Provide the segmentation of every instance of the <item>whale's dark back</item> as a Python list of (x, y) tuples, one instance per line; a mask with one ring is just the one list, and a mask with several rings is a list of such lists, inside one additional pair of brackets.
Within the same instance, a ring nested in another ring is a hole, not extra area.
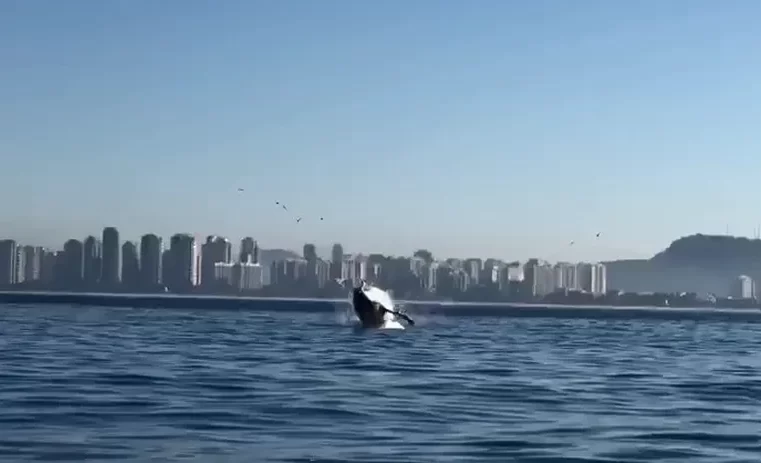
[(352, 301), (354, 310), (363, 326), (375, 328), (382, 326), (384, 322), (384, 312), (382, 309), (378, 309), (374, 303), (367, 298), (360, 288), (354, 288), (352, 296)]

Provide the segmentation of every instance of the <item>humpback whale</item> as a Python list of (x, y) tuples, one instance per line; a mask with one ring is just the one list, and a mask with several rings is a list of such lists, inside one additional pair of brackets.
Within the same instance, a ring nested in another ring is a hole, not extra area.
[(383, 326), (386, 321), (386, 313), (390, 314), (396, 319), (401, 318), (411, 325), (414, 325), (414, 321), (406, 315), (394, 310), (393, 303), (386, 292), (365, 282), (367, 281), (362, 280), (359, 286), (352, 290), (352, 302), (353, 308), (364, 328), (379, 328)]

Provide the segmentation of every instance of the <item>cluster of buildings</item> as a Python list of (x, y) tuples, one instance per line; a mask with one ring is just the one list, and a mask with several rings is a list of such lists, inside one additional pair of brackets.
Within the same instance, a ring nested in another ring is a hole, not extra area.
[(374, 282), (397, 293), (412, 297), (425, 295), (450, 297), (487, 287), (501, 295), (522, 299), (542, 297), (558, 291), (578, 291), (599, 295), (606, 293), (606, 267), (599, 263), (549, 263), (534, 259), (524, 262), (506, 262), (496, 259), (459, 259), (435, 260), (428, 253), (422, 252), (413, 257), (390, 257), (378, 254), (345, 254), (340, 243), (333, 246), (330, 260), (319, 259), (314, 244), (305, 244), (302, 257), (260, 262), (260, 247), (252, 237), (243, 238), (235, 254), (230, 240), (219, 236), (208, 236), (203, 242), (190, 234), (174, 234), (167, 243), (156, 234), (145, 234), (138, 242), (122, 241), (116, 227), (106, 227), (100, 237), (89, 236), (83, 240), (70, 239), (57, 251), (35, 246), (22, 245), (12, 240), (0, 240), (0, 288), (17, 285), (31, 288), (77, 290), (116, 289), (136, 291), (200, 291), (218, 292), (233, 291), (254, 292), (269, 288), (281, 289), (280, 293), (328, 289), (344, 290), (346, 285), (355, 285), (362, 279)]
[(534, 273), (531, 277), (532, 285), (532, 294), (538, 296), (544, 296), (560, 290), (586, 292), (597, 295), (601, 295), (607, 293), (607, 270), (605, 265), (601, 263), (576, 263), (560, 262), (553, 265), (546, 262), (536, 262), (530, 267)]
[(536, 259), (531, 259), (526, 262), (504, 262), (497, 259), (450, 259), (440, 262), (428, 262), (419, 258), (413, 258), (411, 263), (414, 275), (418, 276), (421, 280), (423, 288), (432, 293), (461, 292), (466, 292), (472, 288), (488, 286), (498, 289), (500, 293), (506, 296), (524, 296), (523, 298), (540, 298), (558, 291), (580, 291), (598, 295), (606, 294), (607, 288), (607, 277), (605, 265), (600, 263), (567, 263), (563, 262), (552, 264)]
[(249, 237), (242, 239), (238, 261), (231, 264), (231, 245), (228, 240), (215, 236), (208, 237), (205, 243), (200, 243), (192, 234), (176, 234), (171, 237), (167, 246), (162, 238), (154, 234), (143, 235), (139, 242), (121, 241), (118, 229), (106, 226), (100, 238), (89, 236), (82, 241), (74, 239), (66, 241), (62, 250), (54, 251), (43, 247), (22, 245), (12, 240), (0, 240), (0, 286), (28, 284), (34, 283), (71, 289), (124, 286), (129, 288), (150, 290), (165, 286), (180, 289), (214, 283), (216, 274), (240, 281), (237, 286), (247, 289), (261, 288), (264, 280), (262, 269), (258, 262), (259, 249), (255, 240)]

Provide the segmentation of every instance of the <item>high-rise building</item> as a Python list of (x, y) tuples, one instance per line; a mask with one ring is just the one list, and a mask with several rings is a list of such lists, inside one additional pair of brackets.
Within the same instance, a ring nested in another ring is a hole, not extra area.
[(257, 241), (250, 237), (246, 237), (241, 240), (241, 244), (239, 256), (239, 261), (244, 262), (259, 263), (259, 249)]
[(437, 275), (440, 264), (436, 261), (432, 261), (434, 262), (427, 263), (423, 273), (421, 277), (421, 286), (426, 290), (430, 292), (435, 292), (437, 288)]
[(23, 246), (17, 245), (16, 249), (16, 253), (14, 261), (14, 280), (15, 284), (19, 284), (25, 282), (26, 264), (26, 256), (23, 249)]
[(410, 272), (417, 277), (423, 281), (425, 280), (425, 275), (427, 272), (428, 264), (426, 260), (420, 257), (412, 257), (410, 260)]
[(139, 287), (140, 281), (140, 265), (138, 248), (137, 244), (131, 241), (125, 241), (121, 247), (122, 261), (122, 266), (121, 275), (123, 284), (131, 288)]
[(753, 299), (756, 297), (755, 290), (755, 283), (753, 279), (746, 275), (740, 275), (735, 280), (732, 285), (730, 292), (730, 296), (735, 299)]
[(527, 288), (524, 283), (524, 266), (518, 261), (512, 261), (514, 262), (504, 263), (500, 268), (500, 274), (498, 280), (498, 286), (500, 293), (511, 298), (518, 296), (519, 298), (522, 294), (526, 294)]
[(15, 284), (15, 274), (17, 249), (17, 245), (16, 241), (7, 239), (0, 241), (0, 286), (7, 286)]
[(316, 252), (316, 248), (314, 244), (308, 243), (303, 246), (303, 258), (308, 261), (316, 261), (318, 257)]
[(263, 267), (257, 263), (250, 263), (239, 263), (240, 273), (240, 290), (247, 291), (258, 290), (263, 287), (264, 277)]
[(465, 270), (469, 276), (469, 283), (476, 286), (480, 284), (480, 278), (482, 270), (483, 264), (482, 260), (478, 258), (471, 258), (466, 260), (464, 267), (464, 271)]
[(121, 250), (119, 234), (118, 230), (114, 227), (107, 227), (103, 229), (102, 244), (102, 267), (101, 282), (106, 285), (118, 285), (121, 281)]
[(162, 260), (163, 246), (162, 239), (154, 234), (147, 234), (142, 236), (140, 243), (140, 284), (145, 288), (150, 288), (159, 285), (162, 281)]
[(507, 282), (521, 282), (525, 279), (524, 268), (519, 262), (513, 262), (506, 265), (505, 267), (507, 275)]
[(453, 268), (445, 262), (437, 262), (434, 276), (435, 280), (435, 291), (439, 294), (446, 295), (451, 293), (454, 287)]
[(336, 279), (342, 278), (342, 272), (344, 256), (344, 251), (342, 245), (338, 243), (333, 245), (331, 255), (331, 278)]
[(58, 279), (55, 272), (59, 267), (58, 261), (59, 259), (59, 252), (54, 252), (44, 248), (40, 248), (41, 257), (40, 280), (44, 283), (48, 284), (52, 283)]
[(577, 269), (578, 289), (587, 292), (591, 292), (592, 288), (592, 273), (591, 264), (587, 263), (577, 263)]
[(472, 284), (471, 280), (471, 276), (469, 272), (464, 268), (459, 266), (454, 268), (452, 272), (452, 286), (454, 290), (461, 292), (466, 292)]
[(181, 234), (174, 234), (170, 239), (171, 265), (171, 285), (176, 289), (189, 289), (200, 284), (200, 276), (201, 256), (194, 236), (189, 234)]
[(215, 280), (227, 283), (233, 288), (240, 291), (250, 291), (262, 289), (264, 281), (263, 269), (261, 265), (248, 262), (244, 262), (228, 263), (220, 262), (215, 264)]
[(63, 262), (61, 266), (61, 273), (58, 274), (58, 280), (64, 284), (69, 288), (77, 288), (82, 285), (84, 274), (84, 250), (82, 241), (71, 239), (64, 244), (63, 253)]
[(289, 280), (296, 282), (304, 280), (307, 274), (307, 261), (303, 259), (286, 259), (286, 275)]
[[(173, 284), (173, 276), (174, 274), (173, 269), (172, 254), (171, 249), (163, 249), (161, 256), (161, 266), (162, 264), (161, 276), (162, 284), (165, 286), (169, 286)], [(170, 248), (171, 246), (171, 240), (170, 242)]]
[(575, 264), (564, 262), (557, 262), (554, 267), (555, 279), (555, 285), (557, 289), (575, 290), (579, 290), (578, 277), (577, 279), (578, 271), (578, 266)]
[(340, 278), (345, 281), (347, 281), (354, 286), (358, 285), (360, 280), (367, 279), (367, 257), (360, 254), (355, 256), (345, 256), (343, 259)]
[(55, 251), (46, 256), (45, 266), (49, 266), (50, 270), (49, 274), (51, 275), (50, 280), (51, 283), (56, 283), (61, 284), (66, 282), (66, 253), (63, 251)]
[(25, 263), (24, 280), (27, 281), (35, 281), (39, 280), (41, 275), (42, 257), (43, 250), (39, 247), (29, 246), (24, 246), (23, 249)]
[(295, 258), (297, 259), (288, 259), (272, 262), (270, 268), (270, 284), (278, 286), (290, 285), (303, 280), (307, 275), (307, 262), (303, 259)]
[(305, 284), (310, 287), (318, 287), (317, 272), (317, 265), (318, 259), (315, 244), (308, 243), (303, 246), (303, 257), (306, 262), (306, 266), (304, 280)]
[[(207, 237), (206, 241), (202, 247), (202, 257), (201, 284), (205, 286), (209, 286), (214, 284), (216, 280), (215, 267), (216, 263), (232, 263), (232, 245), (225, 237), (211, 235)], [(247, 255), (247, 260), (243, 262), (247, 262), (250, 255)]]
[(484, 285), (495, 284), (499, 284), (501, 274), (504, 263), (496, 259), (488, 258), (483, 263), (479, 278), (479, 282)]
[(556, 288), (555, 272), (553, 268), (549, 263), (543, 262), (538, 262), (533, 265), (533, 284), (531, 294), (542, 297), (552, 293)]
[[(382, 265), (369, 259), (366, 266), (367, 268), (367, 280), (374, 283), (379, 284), (381, 280), (382, 276)], [(419, 272), (418, 274), (412, 273), (419, 277)]]
[(592, 293), (599, 295), (605, 294), (607, 291), (607, 270), (606, 266), (602, 263), (596, 263), (592, 265)]
[(316, 283), (318, 288), (322, 288), (325, 287), (330, 278), (330, 262), (320, 259), (318, 259), (314, 269), (316, 277)]
[(595, 294), (603, 294), (607, 292), (607, 275), (605, 265), (601, 263), (589, 264), (591, 263), (579, 263), (577, 266), (577, 276), (578, 286), (581, 290)]
[(93, 236), (88, 236), (84, 241), (83, 245), (84, 251), (84, 276), (83, 278), (86, 285), (93, 286), (99, 283), (101, 279), (102, 263), (102, 248), (100, 240)]
[(539, 260), (535, 258), (531, 258), (526, 261), (523, 266), (523, 273), (524, 277), (523, 282), (526, 291), (525, 294), (533, 296), (536, 295), (535, 288), (535, 267), (539, 264)]

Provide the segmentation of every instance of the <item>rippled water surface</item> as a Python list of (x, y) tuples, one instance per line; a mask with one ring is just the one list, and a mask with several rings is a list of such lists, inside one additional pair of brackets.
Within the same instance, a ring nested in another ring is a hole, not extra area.
[(105, 461), (294, 462), (298, 461), (371, 462), (754, 462), (761, 460), (761, 325), (745, 323), (429, 316), (408, 331), (357, 331), (336, 314), (219, 311), (145, 310), (97, 308), (0, 306), (0, 461)]

